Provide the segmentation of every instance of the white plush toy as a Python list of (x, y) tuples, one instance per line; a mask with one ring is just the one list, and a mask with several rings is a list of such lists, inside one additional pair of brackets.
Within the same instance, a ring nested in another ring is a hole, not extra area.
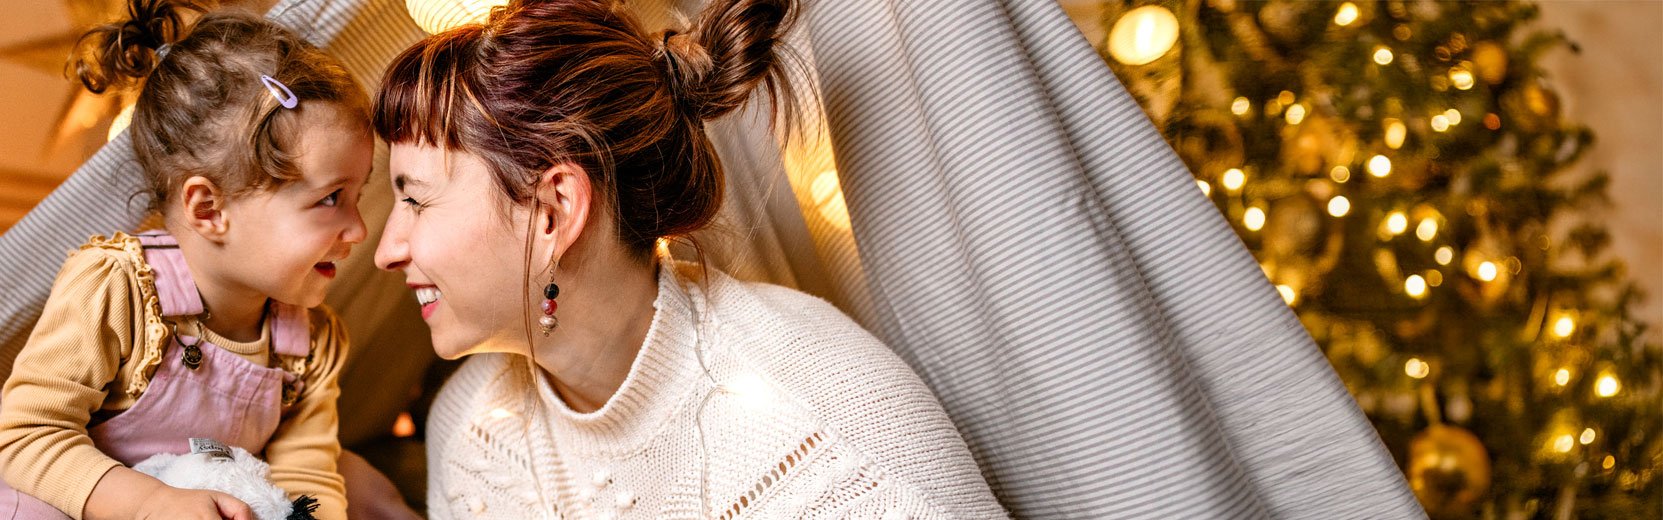
[(246, 502), (259, 520), (310, 520), (316, 507), (315, 499), (306, 495), (291, 502), (287, 497), (287, 493), (270, 482), (270, 466), (242, 448), (228, 446), (210, 439), (191, 438), (191, 453), (180, 455), (165, 453), (155, 455), (135, 465), (133, 469), (154, 477), (175, 488), (220, 491)]

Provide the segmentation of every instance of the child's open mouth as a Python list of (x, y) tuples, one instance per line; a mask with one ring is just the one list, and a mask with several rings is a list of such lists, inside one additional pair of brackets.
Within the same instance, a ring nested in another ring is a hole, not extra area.
[(333, 278), (336, 274), (336, 265), (332, 262), (322, 262), (314, 265), (314, 270), (326, 278)]

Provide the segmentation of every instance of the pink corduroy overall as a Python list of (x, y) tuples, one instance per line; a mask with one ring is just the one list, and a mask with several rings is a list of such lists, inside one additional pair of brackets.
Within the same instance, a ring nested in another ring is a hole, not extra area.
[[(167, 342), (162, 359), (147, 388), (132, 407), (89, 429), (89, 436), (102, 452), (130, 467), (158, 453), (189, 453), (188, 438), (211, 438), (259, 456), (278, 426), (283, 413), (302, 388), (296, 376), (281, 369), (257, 365), (201, 338), (186, 335), (176, 329), (173, 338)], [(139, 234), (145, 258), (152, 269), (164, 319), (198, 316), (205, 308), (175, 239), (165, 234)], [(291, 357), (306, 357), (310, 348), (307, 310), (271, 301), (268, 318), (274, 354)], [(0, 520), (63, 520), (71, 517), (41, 500), (15, 490), (0, 479)]]

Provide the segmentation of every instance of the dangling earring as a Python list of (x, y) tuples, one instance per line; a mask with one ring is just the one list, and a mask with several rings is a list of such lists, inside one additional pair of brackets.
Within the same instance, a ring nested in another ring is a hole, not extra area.
[(558, 306), (557, 298), (560, 291), (558, 285), (553, 281), (554, 271), (557, 266), (557, 261), (551, 261), (549, 269), (549, 281), (543, 290), (544, 299), (541, 303), (541, 309), (543, 313), (539, 320), (543, 336), (547, 337), (551, 331), (558, 327), (559, 321), (555, 316)]

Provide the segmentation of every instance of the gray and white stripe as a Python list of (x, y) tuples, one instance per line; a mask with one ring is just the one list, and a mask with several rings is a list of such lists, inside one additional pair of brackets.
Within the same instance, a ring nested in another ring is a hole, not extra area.
[(861, 317), (925, 376), (962, 429), (1003, 502), (1019, 517), (1100, 518), (1410, 518), (1424, 516), (1377, 437), (1315, 346), (1215, 209), (1195, 189), (1192, 177), (1057, 5), (1044, 0), (844, 0), (815, 3), (810, 25), (821, 85), (857, 241), (877, 311)]

